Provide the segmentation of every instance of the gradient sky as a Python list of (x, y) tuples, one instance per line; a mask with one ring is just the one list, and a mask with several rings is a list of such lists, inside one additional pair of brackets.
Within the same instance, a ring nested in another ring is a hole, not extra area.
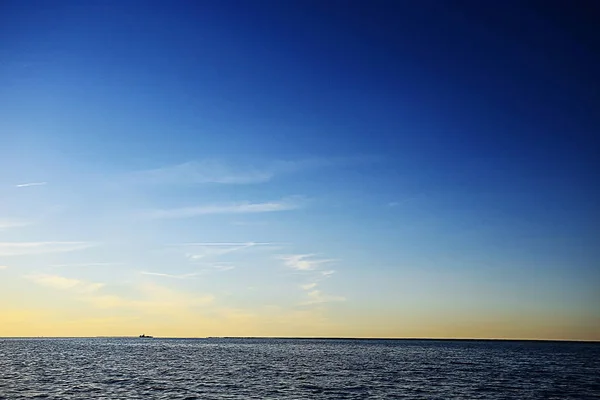
[(600, 40), (592, 28), (598, 15), (582, 1), (578, 12), (550, 2), (410, 1), (27, 1), (2, 1), (0, 7), (0, 336), (92, 336), (99, 335), (216, 336), (220, 335), (600, 339), (600, 198), (598, 166)]

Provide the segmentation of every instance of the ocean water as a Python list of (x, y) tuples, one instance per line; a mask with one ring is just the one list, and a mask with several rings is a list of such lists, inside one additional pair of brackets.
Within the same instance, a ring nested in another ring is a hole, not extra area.
[(584, 343), (476, 341), (246, 339), (0, 339), (0, 399), (256, 399), (600, 399), (600, 344)]

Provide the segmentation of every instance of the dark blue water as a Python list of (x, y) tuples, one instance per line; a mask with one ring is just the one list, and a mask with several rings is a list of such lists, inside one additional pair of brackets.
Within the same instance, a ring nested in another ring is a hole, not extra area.
[(260, 399), (600, 399), (600, 344), (587, 343), (455, 341), (228, 339), (99, 339), (0, 339), (0, 399), (11, 399)]

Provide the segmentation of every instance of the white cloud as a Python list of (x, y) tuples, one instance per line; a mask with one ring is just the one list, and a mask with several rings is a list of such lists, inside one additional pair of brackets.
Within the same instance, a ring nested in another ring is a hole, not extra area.
[(222, 272), (231, 270), (235, 268), (234, 266), (226, 263), (219, 263), (221, 264), (203, 265), (200, 267), (204, 268), (198, 271), (189, 273), (181, 274), (173, 274), (161, 272), (140, 271), (140, 274), (145, 275), (161, 277), (168, 278), (181, 279), (192, 278), (196, 276), (218, 271), (218, 272)]
[(104, 266), (108, 266), (123, 265), (123, 263), (111, 262), (92, 262), (88, 263), (84, 263), (62, 264), (56, 264), (48, 265), (51, 267), (85, 267)]
[(317, 283), (307, 283), (309, 284), (304, 284), (299, 286), (304, 290), (309, 290), (315, 288), (317, 285)]
[(20, 188), (25, 187), (40, 186), (47, 185), (47, 182), (31, 182), (29, 183), (24, 183), (15, 185), (15, 186)]
[(21, 255), (68, 252), (80, 250), (94, 246), (95, 244), (87, 242), (0, 242), (0, 256), (10, 256)]
[(288, 267), (296, 270), (305, 271), (311, 271), (317, 269), (320, 265), (337, 261), (333, 259), (315, 259), (313, 254), (298, 254), (296, 255), (290, 255), (282, 257), (284, 264)]
[[(300, 285), (301, 289), (307, 292), (306, 294), (308, 299), (300, 303), (300, 305), (312, 305), (325, 303), (332, 302), (338, 302), (347, 300), (344, 297), (324, 294), (320, 290), (316, 289), (318, 285), (319, 277), (314, 277), (318, 282), (313, 282)], [(319, 275), (326, 277), (330, 275), (334, 271), (319, 271)]]
[(60, 290), (68, 290), (80, 293), (91, 293), (96, 291), (103, 287), (105, 284), (88, 282), (56, 275), (39, 274), (27, 275), (26, 278), (41, 286), (49, 287)]
[(0, 265), (0, 270), (5, 269), (7, 269), (9, 267), (5, 265)]
[(339, 157), (337, 158), (315, 158), (299, 160), (283, 160), (268, 162), (259, 162), (260, 165), (240, 164), (234, 164), (215, 159), (209, 159), (194, 161), (190, 161), (176, 165), (136, 172), (129, 174), (135, 183), (156, 184), (255, 184), (267, 182), (279, 175), (314, 169), (354, 164), (375, 161), (374, 157)]
[(133, 302), (133, 301), (125, 299), (119, 296), (113, 295), (94, 295), (96, 296), (91, 296), (85, 299), (87, 301), (97, 308), (106, 309), (125, 307)]
[(249, 184), (265, 182), (269, 180), (273, 177), (273, 173), (248, 166), (242, 167), (235, 167), (217, 160), (204, 160), (200, 161), (192, 161), (172, 166), (137, 172), (131, 175), (137, 182), (153, 184), (200, 184), (207, 183), (230, 184)]
[(268, 225), (268, 222), (266, 221), (234, 221), (230, 222), (231, 225), (242, 226), (263, 226)]
[(210, 267), (218, 271), (227, 271), (235, 269), (235, 266), (231, 265), (214, 265)]
[(193, 246), (216, 247), (227, 247), (231, 246), (238, 247), (242, 247), (261, 246), (275, 244), (272, 242), (190, 242), (188, 243), (180, 243), (175, 245), (182, 246)]
[(176, 275), (164, 273), (155, 272), (141, 271), (140, 273), (143, 275), (155, 276), (168, 278), (181, 279), (190, 278), (202, 274), (202, 272), (198, 272), (183, 274)]
[(13, 219), (0, 219), (0, 230), (12, 228), (21, 227), (26, 226), (31, 224), (30, 222), (21, 220)]
[(214, 302), (215, 296), (211, 294), (198, 295), (198, 294), (179, 290), (175, 290), (148, 283), (146, 283), (135, 289), (136, 298), (127, 298), (114, 295), (95, 295), (83, 299), (100, 308), (120, 308), (129, 309), (150, 314), (163, 314), (170, 315), (179, 314), (185, 311), (192, 310), (198, 307), (203, 307)]
[(417, 195), (409, 197), (408, 197), (401, 199), (397, 201), (392, 201), (387, 203), (387, 206), (390, 207), (396, 207), (412, 202), (416, 200), (420, 197), (422, 197), (422, 195)]
[(193, 243), (179, 244), (185, 246), (189, 246), (193, 249), (193, 253), (187, 253), (186, 256), (192, 260), (200, 260), (209, 257), (218, 257), (227, 254), (260, 246), (270, 246), (272, 243), (265, 243), (248, 242), (244, 243)]
[(302, 303), (302, 305), (309, 305), (325, 303), (330, 302), (342, 302), (346, 300), (345, 298), (341, 296), (327, 295), (318, 290), (313, 290), (307, 293), (309, 299)]
[(165, 218), (190, 218), (204, 215), (219, 214), (263, 213), (270, 212), (286, 211), (301, 208), (305, 203), (298, 197), (291, 197), (276, 201), (257, 203), (244, 202), (236, 203), (204, 205), (171, 209), (160, 209), (148, 211), (145, 215), (150, 218), (162, 219)]
[(316, 289), (320, 281), (331, 276), (336, 271), (332, 270), (317, 270), (320, 265), (336, 261), (331, 259), (317, 259), (311, 254), (300, 254), (283, 257), (285, 265), (296, 270), (308, 272), (314, 281), (312, 282), (299, 285), (300, 288), (305, 291), (308, 298), (306, 301), (300, 303), (300, 305), (312, 305), (331, 302), (337, 302), (347, 300), (343, 297), (323, 294), (320, 290)]

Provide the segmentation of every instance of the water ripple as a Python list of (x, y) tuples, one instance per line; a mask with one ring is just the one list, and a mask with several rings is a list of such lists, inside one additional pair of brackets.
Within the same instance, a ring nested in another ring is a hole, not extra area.
[(410, 399), (600, 399), (600, 345), (579, 343), (416, 341), (238, 339), (0, 339), (0, 400), (39, 399), (188, 399)]

